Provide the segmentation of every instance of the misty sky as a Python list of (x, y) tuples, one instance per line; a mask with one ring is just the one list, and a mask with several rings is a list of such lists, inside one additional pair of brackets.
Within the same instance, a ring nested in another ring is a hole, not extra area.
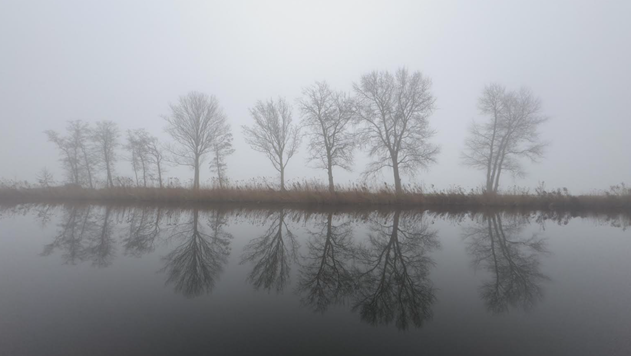
[[(437, 163), (414, 178), (413, 182), (443, 189), (456, 184), (469, 189), (484, 183), (484, 174), (461, 165), (460, 155), (471, 120), (480, 119), (476, 104), (483, 86), (493, 81), (514, 89), (525, 85), (543, 100), (543, 112), (552, 119), (542, 127), (543, 139), (553, 141), (543, 163), (527, 166), (528, 177), (516, 180), (507, 175), (501, 184), (533, 187), (541, 180), (549, 187), (568, 187), (572, 193), (587, 193), (624, 181), (631, 183), (631, 1), (389, 1), (231, 2), (191, 1), (4, 1), (0, 2), (0, 177), (32, 180), (45, 165), (59, 181), (63, 177), (56, 150), (43, 133), (47, 129), (63, 131), (67, 120), (116, 121), (122, 129), (146, 128), (149, 132), (167, 141), (161, 116), (169, 113), (168, 103), (193, 90), (216, 95), (232, 125), (236, 152), (228, 160), (228, 176), (233, 180), (246, 180), (260, 176), (276, 180), (277, 174), (263, 154), (252, 151), (243, 140), (241, 125), (252, 123), (248, 110), (256, 101), (282, 96), (294, 103), (294, 121), (301, 119), (295, 103), (304, 87), (323, 79), (336, 89), (349, 91), (361, 75), (373, 70), (395, 70), (402, 65), (432, 78), (437, 107), (429, 122), (437, 132), (433, 141), (442, 147)], [(305, 144), (286, 169), (288, 179), (318, 178), (325, 182), (326, 172), (305, 167)], [(354, 172), (335, 171), (338, 184), (356, 180), (368, 160), (358, 153)], [(171, 168), (167, 176), (193, 177), (188, 168)], [(132, 176), (128, 162), (118, 162), (117, 174)], [(202, 183), (211, 176), (207, 164), (202, 171)], [(382, 181), (392, 182), (391, 172), (385, 170)]]

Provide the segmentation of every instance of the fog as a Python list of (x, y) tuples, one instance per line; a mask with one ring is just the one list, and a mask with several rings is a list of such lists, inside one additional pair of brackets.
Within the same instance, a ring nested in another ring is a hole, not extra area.
[[(513, 90), (525, 85), (543, 101), (543, 112), (551, 119), (541, 127), (542, 138), (551, 142), (542, 163), (526, 165), (526, 178), (503, 177), (502, 186), (533, 187), (544, 180), (547, 187), (566, 187), (573, 193), (587, 193), (630, 180), (631, 86), (631, 2), (627, 1), (409, 1), (251, 2), (165, 1), (3, 1), (0, 5), (0, 178), (33, 180), (43, 166), (51, 170), (58, 181), (64, 178), (55, 146), (44, 135), (45, 129), (63, 131), (68, 120), (100, 121), (113, 120), (123, 130), (142, 128), (168, 142), (163, 115), (169, 114), (169, 104), (193, 90), (216, 96), (233, 129), (235, 153), (228, 158), (228, 177), (233, 181), (264, 177), (275, 179), (278, 175), (264, 155), (253, 151), (244, 141), (240, 126), (253, 123), (249, 110), (259, 100), (284, 97), (293, 105), (294, 122), (301, 120), (296, 103), (304, 87), (325, 79), (333, 88), (352, 92), (352, 84), (369, 71), (405, 67), (431, 78), (437, 108), (428, 121), (437, 134), (431, 140), (442, 148), (436, 163), (412, 179), (404, 175), (403, 182), (446, 188), (455, 185), (471, 188), (484, 184), (484, 172), (463, 166), (460, 157), (470, 123), (482, 119), (476, 104), (484, 86), (495, 81)], [(287, 167), (287, 180), (318, 178), (326, 182), (326, 171), (307, 166), (305, 142)], [(364, 152), (357, 154), (353, 172), (335, 171), (337, 184), (357, 181), (368, 160)], [(193, 174), (187, 167), (171, 167), (166, 175), (188, 180)], [(117, 174), (131, 176), (130, 163), (122, 160), (117, 163)], [(202, 183), (212, 176), (206, 163), (201, 171)], [(392, 173), (385, 170), (379, 182), (392, 182)]]

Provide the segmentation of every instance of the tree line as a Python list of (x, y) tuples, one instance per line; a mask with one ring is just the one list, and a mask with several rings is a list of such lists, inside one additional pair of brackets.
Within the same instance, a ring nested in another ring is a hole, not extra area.
[[(371, 160), (361, 175), (363, 179), (373, 178), (384, 170), (391, 170), (396, 193), (403, 193), (402, 174), (412, 177), (435, 162), (441, 148), (430, 141), (436, 132), (429, 126), (429, 119), (436, 108), (436, 99), (431, 91), (432, 81), (420, 72), (401, 68), (395, 72), (375, 71), (363, 75), (352, 87), (352, 93), (335, 90), (325, 82), (317, 82), (303, 89), (301, 98), (296, 101), (301, 123), (294, 123), (292, 105), (284, 98), (260, 100), (249, 110), (253, 123), (240, 127), (244, 138), (252, 149), (265, 155), (280, 175), (279, 188), (285, 191), (285, 172), (290, 160), (297, 152), (303, 140), (307, 141), (308, 161), (327, 172), (329, 192), (335, 192), (334, 167), (351, 171), (356, 150), (364, 150)], [(122, 156), (132, 164), (134, 185), (147, 187), (154, 180), (160, 188), (164, 186), (164, 174), (166, 165), (188, 165), (194, 172), (193, 189), (200, 189), (200, 169), (207, 160), (220, 188), (227, 184), (227, 156), (234, 154), (232, 128), (216, 97), (192, 91), (170, 106), (170, 114), (163, 116), (172, 143), (161, 142), (144, 129), (128, 130), (122, 143), (119, 126), (111, 121), (98, 121), (94, 127), (80, 120), (68, 122), (65, 135), (52, 131), (46, 131), (49, 141), (57, 145), (68, 184), (94, 188), (96, 175), (104, 174), (107, 188), (123, 184), (115, 178), (115, 164)], [(509, 90), (500, 84), (490, 84), (484, 88), (478, 102), (479, 113), (485, 118), (470, 124), (461, 163), (486, 173), (485, 192), (497, 193), (502, 172), (508, 172), (516, 176), (526, 175), (521, 162), (525, 159), (536, 162), (542, 159), (548, 142), (541, 141), (539, 127), (549, 119), (542, 113), (541, 101), (529, 89)], [(127, 153), (121, 156), (121, 148)]]

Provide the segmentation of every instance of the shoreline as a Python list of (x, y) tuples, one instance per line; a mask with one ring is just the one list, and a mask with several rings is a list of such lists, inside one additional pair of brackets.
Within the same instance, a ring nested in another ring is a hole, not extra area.
[(436, 192), (432, 193), (406, 192), (398, 194), (390, 190), (373, 191), (360, 189), (345, 189), (332, 193), (327, 190), (309, 189), (302, 190), (294, 189), (283, 191), (268, 189), (236, 188), (202, 188), (197, 191), (188, 188), (120, 187), (98, 189), (58, 187), (48, 188), (8, 188), (0, 189), (0, 203), (89, 202), (118, 203), (128, 202), (149, 203), (166, 203), (225, 204), (317, 206), (375, 208), (379, 207), (396, 208), (482, 209), (493, 208), (501, 208), (539, 210), (591, 210), (600, 209), (631, 210), (631, 195), (572, 195), (555, 192), (540, 195), (524, 194), (506, 194), (450, 193)]

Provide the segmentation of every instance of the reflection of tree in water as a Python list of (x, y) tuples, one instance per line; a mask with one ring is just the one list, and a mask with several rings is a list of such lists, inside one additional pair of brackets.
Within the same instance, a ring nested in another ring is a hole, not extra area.
[(39, 205), (32, 206), (36, 214), (36, 219), (38, 220), (41, 227), (45, 228), (54, 216), (56, 210), (54, 205), (44, 204)]
[(111, 215), (111, 207), (107, 206), (104, 213), (100, 218), (100, 225), (95, 234), (92, 235), (89, 239), (90, 243), (87, 248), (87, 252), (94, 265), (98, 267), (106, 267), (112, 264), (115, 254), (115, 241), (113, 235), (114, 226)]
[(349, 222), (333, 225), (333, 214), (329, 213), (326, 220), (320, 225), (320, 232), (312, 233), (307, 245), (307, 255), (301, 258), (300, 269), (300, 279), (297, 291), (304, 295), (302, 302), (316, 311), (324, 313), (330, 304), (335, 304), (342, 301), (354, 291), (355, 279), (350, 263), (356, 251), (352, 241), (352, 230)]
[(493, 278), (482, 285), (481, 294), (489, 310), (495, 313), (500, 313), (508, 311), (509, 307), (520, 307), (527, 310), (534, 306), (542, 297), (542, 288), (540, 283), (549, 278), (540, 272), (540, 254), (545, 253), (545, 240), (535, 235), (528, 238), (519, 237), (528, 220), (518, 217), (512, 217), (507, 221), (503, 221), (502, 214), (497, 213), (480, 219), (476, 225), (465, 230), (465, 237), (470, 239), (468, 250), (474, 257), (475, 265), (483, 264), (492, 273)]
[(282, 291), (288, 281), (290, 272), (289, 261), (296, 259), (298, 246), (294, 236), (285, 222), (285, 212), (281, 210), (272, 214), (270, 218), (272, 222), (270, 226), (263, 235), (254, 239), (248, 243), (244, 250), (241, 263), (249, 262), (254, 263), (254, 267), (247, 280), (257, 289), (262, 288), (268, 290), (274, 289), (278, 292)]
[(91, 260), (96, 267), (105, 267), (111, 265), (115, 252), (115, 242), (113, 236), (113, 224), (111, 220), (111, 207), (105, 207), (102, 212), (97, 208), (90, 206), (84, 207), (70, 206), (63, 212), (62, 221), (59, 225), (59, 232), (51, 244), (46, 245), (42, 254), (45, 256), (52, 254), (55, 250), (61, 250), (64, 262), (70, 264), (76, 264), (83, 261)]
[(123, 245), (126, 253), (138, 257), (150, 252), (154, 251), (157, 238), (160, 235), (161, 229), (160, 225), (163, 214), (163, 210), (160, 208), (155, 209), (151, 208), (140, 208), (132, 210), (129, 214), (129, 232), (127, 236), (123, 238)]
[[(175, 249), (164, 257), (166, 264), (163, 269), (168, 275), (166, 284), (173, 284), (176, 291), (188, 297), (192, 297), (211, 292), (218, 277), (221, 272), (230, 252), (230, 242), (232, 235), (223, 231), (223, 226), (227, 223), (223, 213), (216, 211), (209, 217), (207, 227), (199, 221), (199, 209), (194, 209), (188, 222), (174, 225), (169, 238), (183, 241)], [(210, 231), (205, 231), (208, 226)]]
[(47, 256), (51, 254), (56, 250), (62, 250), (62, 258), (65, 263), (76, 264), (85, 259), (85, 241), (83, 237), (87, 230), (94, 228), (94, 223), (90, 218), (90, 212), (88, 208), (84, 210), (77, 207), (70, 207), (64, 211), (61, 223), (59, 225), (59, 232), (52, 242), (45, 246), (42, 255)]
[(432, 316), (431, 307), (435, 299), (434, 291), (429, 280), (429, 271), (433, 263), (427, 254), (440, 246), (437, 240), (437, 232), (430, 229), (420, 213), (404, 217), (400, 211), (396, 211), (384, 224), (374, 221), (371, 227), (368, 245), (360, 247), (359, 268), (357, 275), (358, 288), (354, 297), (354, 310), (359, 310), (362, 320), (372, 324), (388, 324), (394, 320), (398, 329), (406, 329), (411, 325), (421, 327), (424, 321)]

